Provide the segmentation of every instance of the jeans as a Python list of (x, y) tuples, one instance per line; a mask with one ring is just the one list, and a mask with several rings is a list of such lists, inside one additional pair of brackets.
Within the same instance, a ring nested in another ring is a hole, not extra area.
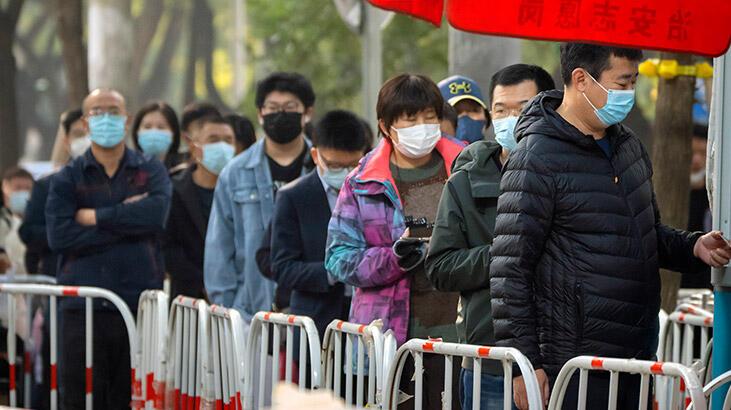
[[(480, 399), (480, 410), (503, 410), (504, 386), (504, 377), (498, 376), (482, 373), (481, 376)], [(474, 372), (470, 369), (461, 369), (460, 384), (460, 401), (463, 410), (471, 410), (473, 403), (473, 382)], [(513, 403), (513, 409), (517, 409)]]

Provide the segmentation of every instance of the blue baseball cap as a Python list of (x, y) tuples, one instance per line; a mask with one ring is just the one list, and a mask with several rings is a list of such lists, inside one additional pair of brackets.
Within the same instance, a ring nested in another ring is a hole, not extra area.
[(443, 80), (438, 83), (438, 86), (443, 97), (446, 102), (453, 106), (462, 100), (469, 99), (476, 102), (486, 110), (487, 106), (484, 101), (479, 85), (472, 79), (464, 76), (454, 75)]

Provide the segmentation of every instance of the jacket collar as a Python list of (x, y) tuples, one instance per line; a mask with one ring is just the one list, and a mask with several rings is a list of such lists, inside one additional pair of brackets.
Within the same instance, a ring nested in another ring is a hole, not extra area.
[[(125, 167), (137, 168), (144, 162), (144, 155), (129, 148), (125, 148), (123, 156), (120, 162), (119, 170)], [(94, 156), (90, 147), (80, 158), (82, 168), (85, 169), (92, 167), (103, 169), (103, 167)]]
[[(259, 166), (262, 161), (265, 161), (266, 157), (265, 145), (266, 137), (260, 139), (253, 145), (247, 149), (246, 154), (241, 154), (246, 156), (242, 163), (242, 167), (251, 169)], [(308, 163), (309, 155), (309, 149), (312, 145), (311, 141), (306, 137), (304, 138), (307, 149), (305, 160), (305, 164)]]

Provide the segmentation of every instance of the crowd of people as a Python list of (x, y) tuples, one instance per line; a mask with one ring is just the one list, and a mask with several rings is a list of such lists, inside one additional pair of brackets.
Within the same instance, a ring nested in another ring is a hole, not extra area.
[[(214, 105), (196, 101), (184, 107), (181, 117), (165, 101), (150, 102), (131, 116), (123, 95), (112, 89), (94, 89), (79, 108), (66, 112), (61, 118), (62, 146), (70, 159), (60, 170), (36, 181), (21, 167), (5, 171), (2, 182), (3, 206), (0, 210), (0, 274), (37, 273), (55, 276), (61, 285), (105, 287), (119, 295), (134, 312), (143, 290), (161, 288), (167, 274), (172, 296), (187, 295), (239, 311), (246, 331), (258, 311), (284, 311), (313, 318), (321, 337), (334, 318), (364, 324), (376, 321), (394, 332), (399, 345), (411, 338), (440, 338), (444, 341), (515, 347), (525, 354), (534, 366), (545, 400), (563, 362), (583, 354), (651, 360), (657, 347), (661, 267), (686, 273), (691, 278), (730, 261), (731, 245), (720, 232), (708, 232), (706, 220), (694, 221), (694, 232), (663, 226), (652, 183), (652, 165), (641, 141), (622, 123), (633, 106), (641, 51), (568, 42), (560, 47), (563, 90), (557, 90), (551, 76), (537, 65), (509, 65), (493, 75), (486, 96), (477, 82), (460, 75), (437, 82), (418, 74), (402, 74), (385, 81), (377, 97), (377, 124), (370, 124), (347, 110), (332, 110), (315, 119), (316, 94), (307, 78), (292, 72), (272, 73), (257, 84), (255, 101), (260, 138), (251, 120), (236, 114), (225, 115)], [(130, 395), (129, 347), (122, 317), (105, 301), (94, 304), (94, 407), (128, 408)], [(60, 377), (63, 409), (84, 407), (84, 304), (71, 298), (62, 304)], [(503, 371), (500, 365), (484, 363), (479, 397), (473, 397), (471, 360), (454, 367), (454, 408), (470, 408), (476, 399), (483, 409), (503, 408)], [(441, 408), (444, 361), (425, 356), (426, 408)], [(620, 408), (633, 407), (640, 392), (634, 376), (621, 376), (619, 398)], [(606, 406), (606, 383), (591, 383), (587, 399), (591, 408)], [(514, 373), (514, 408), (527, 409), (526, 389), (519, 373)], [(578, 381), (575, 377), (565, 399), (566, 408), (576, 407)], [(401, 389), (413, 394), (410, 370), (405, 370)], [(694, 156), (694, 176), (703, 167)], [(484, 137), (492, 125), (495, 140)]]

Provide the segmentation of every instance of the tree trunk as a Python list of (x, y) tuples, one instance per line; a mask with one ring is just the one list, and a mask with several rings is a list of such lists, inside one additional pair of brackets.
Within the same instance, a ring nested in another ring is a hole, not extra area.
[[(653, 181), (658, 205), (661, 210), (662, 222), (666, 225), (686, 229), (688, 221), (689, 195), (690, 184), (689, 177), (691, 159), (692, 105), (695, 81), (695, 77), (682, 76), (672, 79), (660, 79), (659, 83), (654, 130), (652, 156), (654, 171)], [(679, 273), (661, 270), (662, 286), (662, 308), (668, 312), (674, 310), (676, 304), (681, 275)], [(692, 55), (685, 54), (663, 53), (661, 59), (676, 59), (682, 65), (690, 65), (693, 61)]]
[(154, 61), (152, 73), (146, 80), (143, 87), (140, 91), (140, 101), (155, 98), (159, 98), (164, 95), (169, 83), (171, 70), (170, 65), (178, 46), (181, 37), (182, 27), (180, 23), (184, 17), (183, 9), (177, 3), (173, 3), (169, 12), (169, 18), (167, 27), (165, 31), (163, 42)]
[(13, 47), (17, 22), (24, 2), (23, 0), (11, 0), (0, 12), (0, 91), (0, 139), (2, 146), (0, 153), (0, 172), (12, 166), (16, 165), (20, 156), (20, 131), (18, 125), (18, 119), (16, 87), (16, 78), (17, 68), (15, 58), (13, 54)]
[(57, 18), (57, 31), (61, 44), (66, 78), (68, 86), (68, 100), (71, 107), (80, 107), (82, 102), (89, 90), (88, 84), (87, 57), (85, 47), (83, 43), (83, 13), (82, 0), (56, 0), (54, 4)]
[(158, 28), (164, 9), (163, 0), (146, 0), (144, 4), (144, 8), (135, 22), (134, 42), (135, 46), (132, 58), (132, 71), (130, 74), (131, 81), (135, 88), (130, 96), (129, 106), (137, 106), (137, 102), (142, 102), (140, 96), (144, 91), (138, 86), (142, 84), (141, 77), (142, 69), (152, 41)]
[(88, 16), (89, 76), (89, 86), (93, 89), (103, 87), (115, 88), (126, 97), (130, 97), (133, 89), (131, 80), (134, 32), (131, 14), (131, 0), (90, 0)]

